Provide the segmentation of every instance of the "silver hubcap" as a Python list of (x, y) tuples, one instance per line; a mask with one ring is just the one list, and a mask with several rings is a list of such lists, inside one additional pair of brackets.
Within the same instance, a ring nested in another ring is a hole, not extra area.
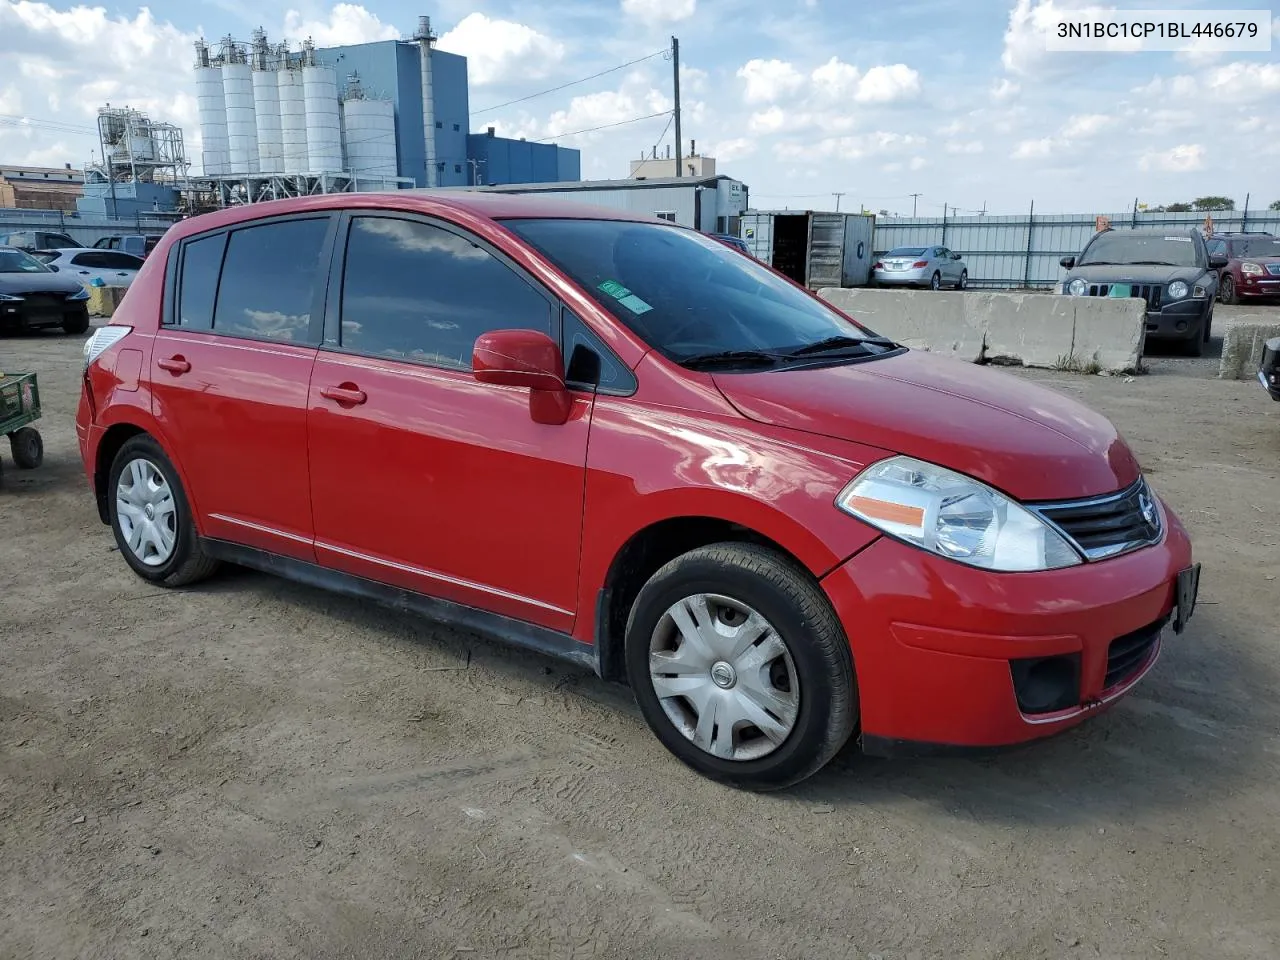
[(141, 562), (150, 566), (160, 566), (170, 558), (176, 545), (177, 533), (176, 504), (169, 484), (157, 466), (149, 460), (140, 458), (128, 462), (121, 474), (117, 485), (116, 498), (117, 514), (120, 530), (130, 552)]
[(698, 593), (673, 605), (661, 618), (650, 641), (650, 675), (653, 688), (669, 719), (685, 737), (709, 754), (724, 759), (741, 761), (757, 759), (777, 750), (793, 730), (798, 715), (800, 693), (795, 666), (787, 646), (770, 623), (748, 605), (720, 595)]

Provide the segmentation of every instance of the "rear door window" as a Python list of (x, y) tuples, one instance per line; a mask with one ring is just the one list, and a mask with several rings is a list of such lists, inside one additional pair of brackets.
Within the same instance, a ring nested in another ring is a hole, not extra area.
[(236, 229), (230, 234), (223, 263), (213, 322), (213, 331), (229, 335), (301, 343), (310, 342), (311, 317), (317, 289), (322, 277), (322, 257), (325, 252), (329, 218), (315, 218), (283, 221)]
[(342, 285), (340, 343), (344, 349), (365, 354), (407, 359), (463, 370), (471, 370), (473, 345), (479, 334), (499, 329), (530, 329), (552, 334), (551, 302), (516, 271), (480, 245), (459, 234), (425, 222), (390, 217), (358, 216), (351, 220)]
[(218, 234), (208, 237), (186, 242), (183, 247), (179, 286), (177, 320), (179, 326), (193, 329), (208, 330), (212, 325), (219, 275), (226, 243), (226, 234)]

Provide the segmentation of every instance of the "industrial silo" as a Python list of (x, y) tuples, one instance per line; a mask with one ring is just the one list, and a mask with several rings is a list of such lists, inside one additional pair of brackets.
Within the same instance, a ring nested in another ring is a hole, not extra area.
[(309, 153), (305, 101), (302, 72), (282, 62), (281, 69), (276, 73), (281, 127), (283, 172), (290, 174), (307, 173), (309, 166)]
[(251, 55), (252, 80), (258, 149), (259, 169), (262, 173), (283, 173), (282, 153), (283, 146), (280, 106), (276, 70), (277, 64), (274, 51), (268, 46), (265, 32), (260, 29), (254, 31)]
[(235, 44), (228, 38), (224, 43), (222, 75), (226, 109), (230, 174), (256, 173), (259, 169), (257, 127), (253, 85), (250, 68), (242, 48)]
[(205, 176), (218, 176), (228, 173), (228, 131), (222, 71), (220, 67), (211, 65), (208, 47), (202, 40), (195, 43), (196, 54), (195, 79), (199, 119), (202, 141), (202, 166)]
[(397, 177), (398, 170), (395, 133), (394, 104), (390, 99), (367, 98), (357, 75), (349, 77), (345, 99), (342, 104), (342, 119), (347, 169), (358, 181)]
[(304, 47), (303, 85), (305, 102), (309, 165), (309, 173), (313, 174), (342, 172), (341, 130), (336, 73), (332, 67), (315, 63), (314, 48), (307, 43)]

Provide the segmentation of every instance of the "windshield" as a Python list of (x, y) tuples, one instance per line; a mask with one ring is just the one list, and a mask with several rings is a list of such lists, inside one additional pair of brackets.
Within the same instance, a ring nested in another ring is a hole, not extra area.
[(0, 250), (0, 273), (41, 273), (52, 272), (43, 263), (26, 253), (18, 250)]
[(1098, 236), (1087, 248), (1078, 266), (1113, 264), (1117, 265), (1152, 264), (1186, 267), (1198, 266), (1196, 247), (1191, 237), (1156, 234), (1135, 234), (1105, 233)]
[(558, 266), (603, 307), (654, 348), (676, 362), (692, 366), (714, 359), (721, 366), (756, 366), (818, 359), (819, 353), (854, 352), (860, 357), (882, 354), (895, 347), (774, 274), (759, 263), (691, 230), (651, 223), (580, 219), (517, 219), (503, 223)]
[(1231, 255), (1236, 258), (1245, 257), (1280, 257), (1280, 239), (1272, 237), (1259, 237), (1245, 240), (1235, 240), (1230, 243)]
[(922, 255), (926, 252), (927, 248), (919, 247), (900, 247), (890, 250), (886, 256), (891, 257), (917, 257)]

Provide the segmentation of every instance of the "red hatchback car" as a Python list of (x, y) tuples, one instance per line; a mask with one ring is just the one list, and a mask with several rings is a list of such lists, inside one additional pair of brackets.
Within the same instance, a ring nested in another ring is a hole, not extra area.
[(1127, 692), (1154, 664), (1169, 629), (1180, 633), (1194, 608), (1199, 570), (1182, 524), (1146, 483), (1129, 448), (1108, 420), (1062, 395), (999, 372), (907, 349), (876, 335), (762, 264), (694, 231), (655, 219), (568, 203), (488, 194), (406, 192), (318, 197), (245, 206), (191, 219), (169, 230), (112, 319), (88, 341), (76, 432), (103, 523), (111, 525), (125, 561), (144, 579), (169, 587), (193, 583), (225, 560), (403, 607), (577, 663), (630, 686), (656, 736), (683, 762), (712, 778), (763, 790), (811, 776), (855, 733), (863, 750), (880, 755), (1022, 743), (1070, 727)]

